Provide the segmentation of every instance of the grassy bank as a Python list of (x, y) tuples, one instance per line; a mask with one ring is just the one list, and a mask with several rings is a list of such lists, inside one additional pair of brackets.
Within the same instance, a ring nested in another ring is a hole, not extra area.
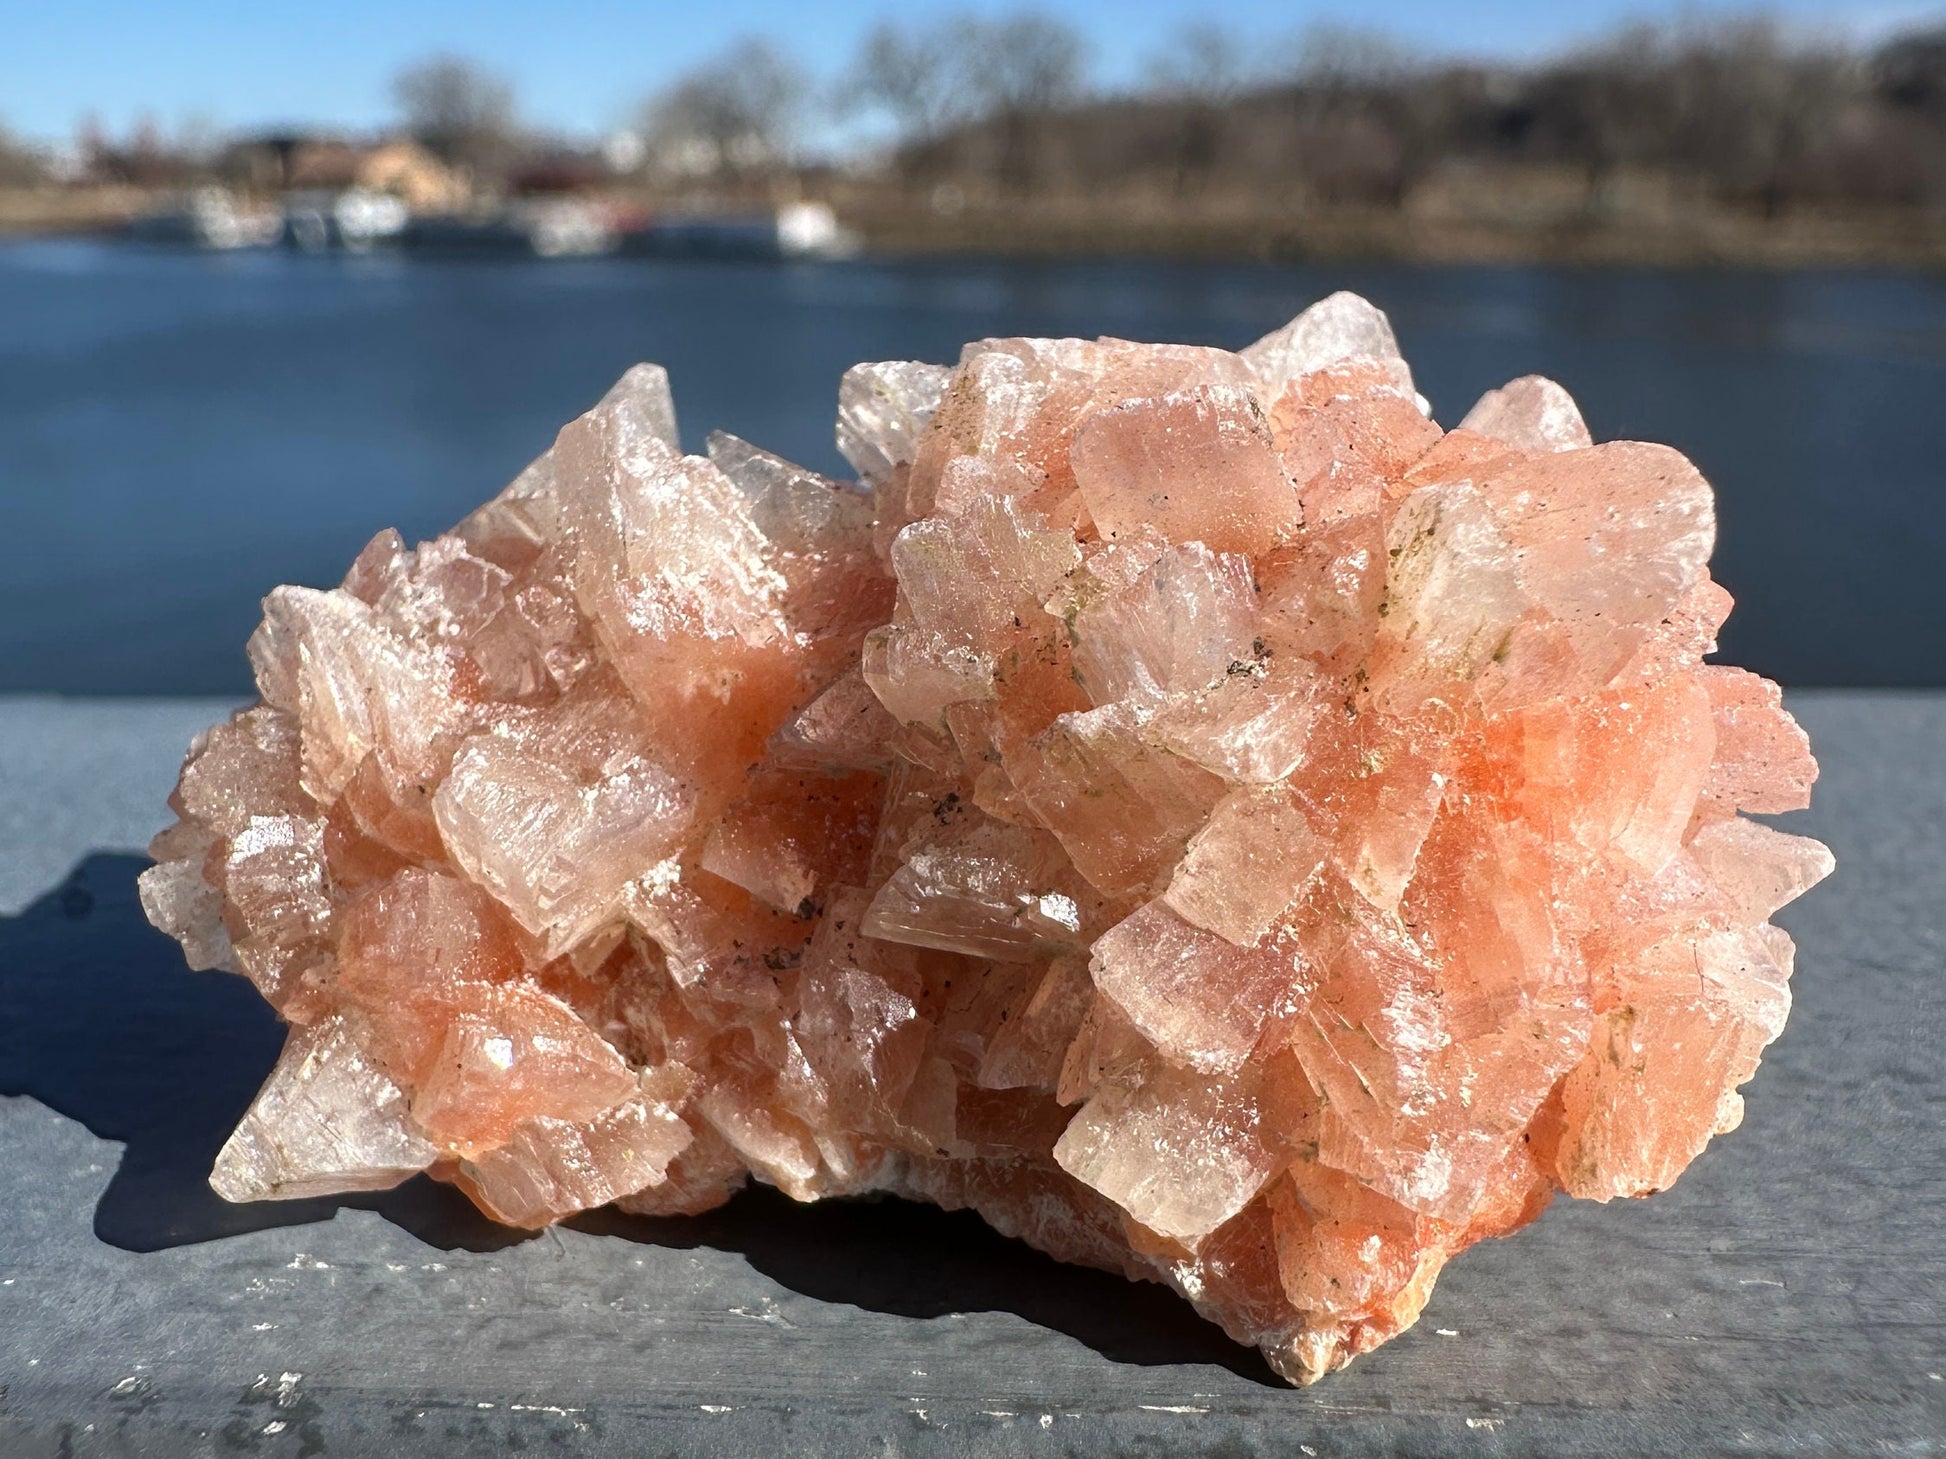
[(109, 186), (81, 188), (0, 188), (0, 235), (27, 236), (100, 232), (118, 228), (135, 216), (159, 204), (154, 194), (141, 188)]
[(838, 199), (838, 212), (874, 251), (896, 253), (972, 252), (1064, 256), (1129, 255), (1277, 259), (1380, 259), (1396, 261), (1787, 268), (1872, 266), (1946, 270), (1946, 213), (1798, 210), (1778, 217), (1661, 199), (1655, 206), (1594, 207), (1502, 193), (1429, 197), (1404, 208), (1337, 206), (1305, 209), (1252, 207), (1248, 200), (1206, 203), (1140, 197), (968, 202), (947, 210), (877, 198)]

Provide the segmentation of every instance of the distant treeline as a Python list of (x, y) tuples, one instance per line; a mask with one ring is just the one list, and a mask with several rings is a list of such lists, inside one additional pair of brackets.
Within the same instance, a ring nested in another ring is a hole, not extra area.
[(1869, 53), (1798, 34), (1766, 16), (1729, 21), (1634, 26), (1597, 45), (1530, 67), (1422, 59), (1381, 35), (1335, 28), (1313, 31), (1278, 71), (1252, 64), (1243, 42), (1216, 28), (1191, 29), (1153, 65), (1147, 86), (1119, 94), (1090, 94), (1077, 37), (1050, 19), (876, 33), (852, 73), (850, 94), (886, 110), (899, 128), (889, 167), (906, 186), (1028, 194), (1131, 190), (1184, 196), (1247, 192), (1264, 204), (1402, 206), (1422, 183), (1457, 164), (1519, 164), (1578, 174), (1593, 200), (1626, 175), (1660, 174), (1724, 202), (1774, 215), (1801, 206), (1932, 208), (1946, 206), (1946, 27), (1903, 36)]
[[(637, 185), (652, 189), (863, 188), (938, 213), (1018, 199), (1142, 199), (1159, 208), (1242, 199), (1262, 210), (1407, 209), (1429, 185), (1506, 187), (1509, 176), (1566, 180), (1587, 207), (1637, 208), (1644, 177), (1658, 183), (1666, 207), (1701, 201), (1767, 218), (1804, 210), (1946, 210), (1946, 23), (1863, 49), (1765, 17), (1637, 25), (1547, 62), (1517, 65), (1426, 57), (1382, 33), (1325, 26), (1278, 45), (1206, 24), (1184, 29), (1154, 56), (1138, 84), (1109, 89), (1092, 82), (1084, 38), (1052, 16), (1026, 13), (1003, 19), (965, 18), (872, 31), (841, 75), (817, 78), (771, 42), (745, 38), (652, 96), (602, 141), (541, 136), (522, 124), (513, 85), (457, 58), (436, 58), (397, 78), (398, 129), (487, 191)], [(66, 177), (160, 186), (224, 175), (227, 139), (168, 140), (151, 127), (117, 144), (84, 130)], [(48, 157), (0, 138), (0, 187), (60, 173)]]

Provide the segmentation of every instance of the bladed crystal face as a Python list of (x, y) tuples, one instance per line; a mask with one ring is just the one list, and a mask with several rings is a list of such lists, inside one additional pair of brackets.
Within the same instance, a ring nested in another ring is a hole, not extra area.
[(754, 1176), (802, 1200), (879, 1191), (964, 1208), (1059, 1257), (1167, 1282), (1294, 1382), (1309, 1382), (1410, 1326), (1454, 1253), (1534, 1219), (1557, 1192), (1600, 1200), (1659, 1191), (1742, 1113), (1739, 1091), (1787, 1016), (1792, 944), (1766, 919), (1832, 870), (1826, 848), (1744, 817), (1804, 807), (1817, 769), (1774, 684), (1703, 660), (1731, 603), (1706, 572), (1715, 525), (1708, 484), (1667, 447), (1594, 442), (1564, 389), (1533, 376), (1488, 393), (1450, 434), (1432, 422), (1382, 313), (1340, 293), (1241, 353), (1110, 340), (982, 340), (954, 365), (864, 364), (844, 376), (837, 437), (863, 482), (832, 481), (720, 433), (704, 458), (680, 454), (665, 374), (640, 365), (496, 499), (417, 549), (381, 532), (334, 591), (278, 589), (250, 649), (262, 699), (194, 744), (142, 886), (145, 908), (196, 964), (246, 975), (293, 1027), (285, 1055), (216, 1164), (215, 1188), (237, 1201), (383, 1188), (425, 1170), (505, 1222), (534, 1228), (601, 1204), (662, 1215), (709, 1210)]

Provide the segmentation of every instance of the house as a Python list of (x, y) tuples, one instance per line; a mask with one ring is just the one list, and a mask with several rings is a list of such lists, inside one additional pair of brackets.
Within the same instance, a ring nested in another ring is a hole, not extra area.
[(466, 207), (472, 197), (472, 183), (464, 171), (448, 165), (421, 144), (408, 139), (394, 139), (368, 149), (355, 167), (354, 185), (398, 198), (416, 213), (457, 211)]
[(267, 134), (235, 143), (225, 158), (224, 173), (238, 184), (256, 192), (342, 192), (357, 188), (398, 198), (415, 212), (444, 212), (464, 209), (472, 199), (472, 186), (463, 170), (450, 167), (417, 141), (401, 138), (365, 143), (327, 135)]

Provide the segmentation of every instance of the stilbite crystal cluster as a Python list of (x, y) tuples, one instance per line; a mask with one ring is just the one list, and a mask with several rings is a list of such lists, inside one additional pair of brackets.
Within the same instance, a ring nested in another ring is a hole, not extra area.
[(455, 1183), (498, 1220), (535, 1227), (607, 1202), (658, 1215), (709, 1209), (754, 1175), (802, 1200), (880, 1190), (966, 1208), (1057, 1256), (1168, 1282), (1293, 1381), (1310, 1381), (1409, 1326), (1454, 1252), (1532, 1220), (1557, 1190), (1599, 1200), (1658, 1191), (1742, 1111), (1738, 1090), (1785, 1019), (1792, 946), (1766, 919), (1831, 869), (1825, 848), (1742, 817), (1804, 806), (1816, 766), (1771, 683), (1703, 660), (1731, 602), (1706, 573), (1714, 529), (1710, 488), (1672, 449), (1591, 440), (1566, 393), (1532, 376), (1490, 393), (1449, 433), (1430, 420), (1382, 314), (1339, 294), (1245, 351), (1033, 338), (974, 343), (956, 366), (861, 364), (842, 383), (838, 439), (867, 489), (825, 479), (721, 434), (705, 459), (680, 455), (663, 373), (639, 366), (495, 501), (416, 551), (381, 533), (334, 592), (277, 589), (250, 649), (263, 699), (192, 748), (143, 898), (197, 965), (242, 971), (294, 1027), (284, 1058), (217, 1162), (215, 1188), (237, 1200), (389, 1186), (420, 1170)]

